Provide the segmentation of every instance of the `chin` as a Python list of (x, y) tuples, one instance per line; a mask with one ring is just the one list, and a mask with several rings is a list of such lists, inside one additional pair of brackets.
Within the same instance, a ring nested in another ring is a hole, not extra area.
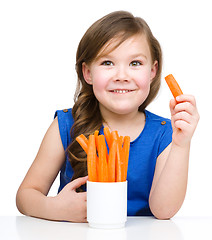
[(127, 115), (132, 113), (133, 112), (138, 111), (138, 109), (130, 109), (124, 108), (122, 109), (114, 109), (114, 111), (113, 112), (119, 115)]

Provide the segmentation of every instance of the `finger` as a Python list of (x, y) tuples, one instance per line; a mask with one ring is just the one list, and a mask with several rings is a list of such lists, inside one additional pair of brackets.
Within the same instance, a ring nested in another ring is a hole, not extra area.
[(182, 112), (179, 112), (173, 115), (172, 118), (174, 123), (177, 121), (182, 120), (180, 121), (184, 121), (190, 124), (192, 121), (192, 116), (188, 113), (184, 111), (180, 111)]
[(196, 101), (194, 96), (192, 95), (188, 95), (184, 94), (179, 96), (176, 98), (176, 100), (178, 103), (181, 102), (189, 102), (194, 106), (196, 106)]
[(192, 115), (195, 113), (195, 107), (189, 102), (183, 102), (179, 103), (175, 106), (174, 111), (176, 113), (183, 112), (183, 111), (188, 113)]
[(193, 134), (196, 127), (196, 125), (192, 125), (192, 123), (187, 122), (184, 120), (178, 120), (174, 122), (174, 124), (175, 128), (180, 129), (182, 132), (183, 133), (188, 136), (188, 133), (191, 138)]
[(178, 120), (174, 122), (175, 127), (178, 129), (182, 130), (183, 132), (188, 130), (190, 126), (190, 124), (183, 120)]
[(70, 185), (71, 190), (75, 190), (80, 187), (80, 186), (85, 184), (88, 179), (88, 176), (84, 176), (86, 177), (81, 177), (76, 179), (69, 183)]

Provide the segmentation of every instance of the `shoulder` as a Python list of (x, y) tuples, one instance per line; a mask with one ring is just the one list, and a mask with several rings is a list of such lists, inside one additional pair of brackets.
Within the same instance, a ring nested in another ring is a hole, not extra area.
[(68, 121), (72, 122), (74, 121), (73, 119), (72, 112), (72, 108), (68, 108), (70, 109), (57, 110), (55, 113), (54, 118), (59, 117), (57, 118), (64, 121)]
[(172, 129), (171, 120), (152, 113), (146, 110), (145, 111), (146, 116), (147, 130), (148, 128), (147, 133), (150, 138), (155, 138), (155, 143), (157, 143), (158, 147), (158, 156), (172, 141), (172, 134), (173, 130)]
[(167, 121), (168, 123), (172, 121), (168, 118), (163, 117), (155, 114), (147, 110), (145, 110), (145, 112), (146, 118), (150, 119), (152, 121), (159, 122), (160, 123), (164, 121)]
[(147, 123), (151, 125), (151, 128), (154, 128), (166, 130), (168, 129), (172, 130), (171, 121), (169, 118), (166, 118), (155, 114), (147, 110), (145, 110), (146, 120)]
[(55, 113), (54, 118), (56, 118), (57, 116), (59, 129), (60, 134), (64, 149), (66, 150), (71, 141), (70, 135), (70, 131), (72, 126), (74, 122), (74, 120), (72, 114), (72, 108), (68, 108), (70, 109), (57, 110)]
[(65, 128), (63, 127), (69, 128), (73, 125), (74, 121), (72, 114), (72, 108), (68, 108), (70, 109), (57, 110), (55, 113), (54, 118), (56, 118), (57, 116), (58, 120), (58, 124), (62, 126), (58, 126), (61, 127)]

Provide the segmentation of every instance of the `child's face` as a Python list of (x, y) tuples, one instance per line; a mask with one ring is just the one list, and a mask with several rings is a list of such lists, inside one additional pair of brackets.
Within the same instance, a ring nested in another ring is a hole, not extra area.
[(93, 85), (93, 90), (96, 97), (99, 102), (100, 110), (102, 111), (109, 111), (118, 114), (127, 114), (138, 111), (138, 107), (145, 101), (149, 93), (151, 80), (155, 77), (157, 69), (157, 62), (152, 63), (151, 55), (148, 43), (145, 36), (140, 34), (129, 38), (111, 52), (107, 53), (108, 47), (113, 48), (117, 42), (115, 41), (111, 42), (107, 48), (103, 50), (97, 58), (89, 65), (83, 64), (83, 72), (86, 82)]

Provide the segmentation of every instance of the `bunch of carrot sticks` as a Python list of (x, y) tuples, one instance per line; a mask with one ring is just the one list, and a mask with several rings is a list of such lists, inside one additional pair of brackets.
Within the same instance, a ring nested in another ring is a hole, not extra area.
[(130, 137), (128, 136), (123, 137), (119, 135), (117, 131), (110, 132), (109, 128), (105, 126), (104, 130), (104, 135), (99, 135), (99, 131), (97, 129), (93, 134), (89, 135), (88, 139), (82, 134), (76, 138), (77, 141), (81, 146), (87, 155), (87, 163), (88, 175), (89, 181), (96, 182), (119, 182), (126, 181), (127, 176), (128, 162), (130, 146)]

